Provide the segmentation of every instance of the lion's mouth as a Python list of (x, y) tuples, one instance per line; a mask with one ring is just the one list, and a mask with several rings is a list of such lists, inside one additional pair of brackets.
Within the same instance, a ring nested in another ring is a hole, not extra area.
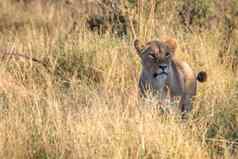
[(154, 73), (153, 76), (155, 78), (157, 78), (159, 76), (164, 75), (168, 76), (168, 73), (163, 71), (163, 72), (158, 73)]

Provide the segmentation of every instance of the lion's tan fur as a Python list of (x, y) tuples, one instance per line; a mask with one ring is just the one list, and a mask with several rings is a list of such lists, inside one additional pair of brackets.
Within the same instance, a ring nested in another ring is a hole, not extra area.
[(143, 68), (141, 74), (139, 84), (140, 90), (142, 95), (146, 96), (147, 90), (152, 90), (152, 92), (160, 94), (161, 100), (164, 99), (168, 91), (171, 98), (172, 99), (177, 96), (181, 97), (179, 107), (182, 112), (187, 112), (191, 111), (192, 107), (192, 97), (196, 95), (197, 83), (197, 77), (191, 67), (185, 62), (176, 59), (174, 55), (177, 47), (176, 42), (173, 38), (163, 42), (156, 40), (148, 42), (145, 46), (140, 45), (139, 41), (137, 39), (134, 43), (135, 49), (136, 47), (137, 52), (141, 59)]

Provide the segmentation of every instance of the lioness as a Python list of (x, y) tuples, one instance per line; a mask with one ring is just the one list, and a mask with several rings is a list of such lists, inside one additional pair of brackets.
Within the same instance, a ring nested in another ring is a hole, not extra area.
[(190, 66), (185, 62), (180, 61), (175, 58), (175, 53), (177, 45), (175, 40), (171, 39), (164, 41), (153, 40), (146, 43), (145, 46), (141, 45), (139, 40), (137, 38), (134, 42), (134, 46), (138, 54), (141, 59), (142, 65), (142, 71), (140, 76), (139, 85), (140, 91), (143, 96), (147, 96), (146, 95), (147, 90), (151, 90), (154, 93), (159, 93), (162, 100), (164, 100), (169, 91), (170, 98), (172, 99), (177, 96), (181, 97), (179, 105), (179, 109), (183, 113), (190, 112), (192, 108), (192, 97), (196, 95), (197, 81), (201, 82), (205, 82), (207, 78), (207, 74), (203, 71), (199, 72), (196, 76)]

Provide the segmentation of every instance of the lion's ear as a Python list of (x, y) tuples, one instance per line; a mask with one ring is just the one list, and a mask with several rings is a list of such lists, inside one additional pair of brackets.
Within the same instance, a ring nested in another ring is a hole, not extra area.
[(177, 47), (177, 44), (175, 39), (173, 38), (171, 38), (165, 41), (165, 42), (170, 48), (170, 50), (171, 48), (173, 52), (175, 52)]
[(138, 55), (140, 56), (142, 52), (141, 52), (143, 48), (143, 44), (142, 46), (141, 43), (138, 39), (135, 39), (134, 42), (134, 46), (136, 50)]

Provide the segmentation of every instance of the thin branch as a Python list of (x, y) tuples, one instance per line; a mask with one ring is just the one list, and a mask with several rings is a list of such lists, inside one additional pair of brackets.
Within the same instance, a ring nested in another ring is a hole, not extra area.
[(42, 61), (37, 59), (33, 57), (28, 56), (24, 54), (16, 53), (0, 53), (2, 57), (3, 60), (5, 57), (5, 56), (14, 57), (20, 57), (25, 59), (30, 60), (32, 61), (40, 64), (43, 65), (48, 72), (51, 72), (49, 69), (47, 64)]

